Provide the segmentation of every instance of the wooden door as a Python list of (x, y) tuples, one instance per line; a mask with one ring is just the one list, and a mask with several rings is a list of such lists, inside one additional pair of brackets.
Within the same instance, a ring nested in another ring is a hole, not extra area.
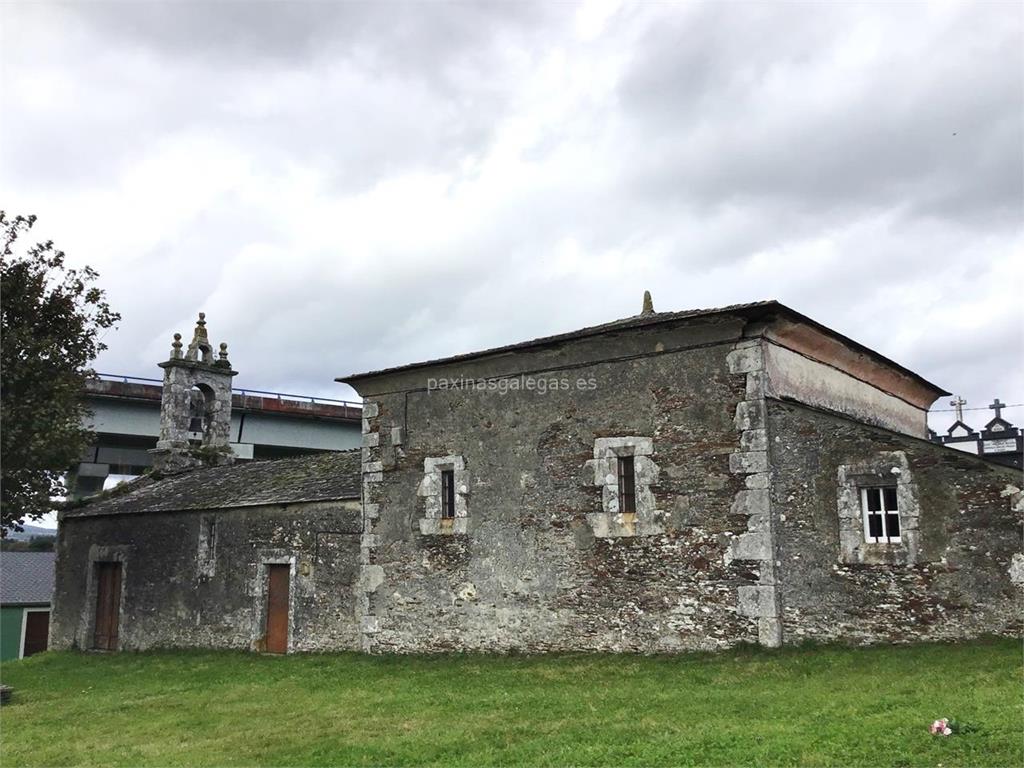
[(122, 575), (121, 562), (97, 562), (96, 566), (97, 586), (97, 597), (94, 640), (94, 648), (102, 650), (117, 650), (118, 644), (119, 619)]
[(286, 653), (288, 649), (290, 568), (288, 564), (272, 564), (267, 566), (268, 572), (267, 611), (266, 632), (266, 651), (273, 653)]
[(25, 631), (23, 651), (23, 657), (47, 650), (48, 645), (49, 611), (25, 611)]

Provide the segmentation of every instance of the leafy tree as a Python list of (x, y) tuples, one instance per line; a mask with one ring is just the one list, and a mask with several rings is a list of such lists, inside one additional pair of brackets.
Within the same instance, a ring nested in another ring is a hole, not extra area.
[(99, 340), (102, 331), (113, 326), (121, 317), (108, 306), (104, 292), (94, 285), (98, 273), (89, 266), (79, 270), (65, 267), (65, 254), (48, 241), (29, 246), (21, 256), (14, 253), (22, 248), (18, 241), (35, 223), (36, 215), (9, 218), (0, 210), (0, 230), (4, 246), (0, 264), (0, 486), (0, 536), (17, 529), (27, 520), (36, 520), (54, 507), (50, 498), (66, 494), (63, 476), (91, 442), (91, 434), (82, 425), (86, 412), (81, 397), (86, 379), (95, 374), (87, 367), (106, 346)]
[(0, 539), (0, 548), (3, 551), (54, 551), (56, 536), (33, 536), (27, 541), (21, 541), (10, 538), (6, 538)]

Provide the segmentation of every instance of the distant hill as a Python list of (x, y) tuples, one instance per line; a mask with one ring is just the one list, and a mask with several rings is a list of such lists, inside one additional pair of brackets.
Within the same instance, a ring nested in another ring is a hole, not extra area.
[(7, 538), (18, 541), (28, 541), (35, 536), (56, 536), (56, 528), (46, 528), (30, 525), (23, 525), (24, 531), (19, 532), (11, 531), (7, 532)]

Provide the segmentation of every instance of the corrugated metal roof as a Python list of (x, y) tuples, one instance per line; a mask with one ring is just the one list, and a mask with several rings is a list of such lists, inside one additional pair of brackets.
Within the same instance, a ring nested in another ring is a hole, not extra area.
[(54, 588), (54, 574), (55, 552), (3, 552), (0, 556), (0, 603), (6, 605), (50, 603)]

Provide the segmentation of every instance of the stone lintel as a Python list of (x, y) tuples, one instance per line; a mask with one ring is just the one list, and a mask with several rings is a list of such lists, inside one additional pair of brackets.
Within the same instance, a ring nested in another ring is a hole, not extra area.
[(620, 437), (608, 437), (594, 439), (594, 459), (600, 459), (615, 456), (649, 456), (653, 454), (653, 438), (642, 436), (624, 436)]
[(450, 455), (441, 457), (429, 457), (424, 459), (424, 473), (432, 473), (443, 469), (460, 470), (465, 470), (465, 463), (462, 455)]

